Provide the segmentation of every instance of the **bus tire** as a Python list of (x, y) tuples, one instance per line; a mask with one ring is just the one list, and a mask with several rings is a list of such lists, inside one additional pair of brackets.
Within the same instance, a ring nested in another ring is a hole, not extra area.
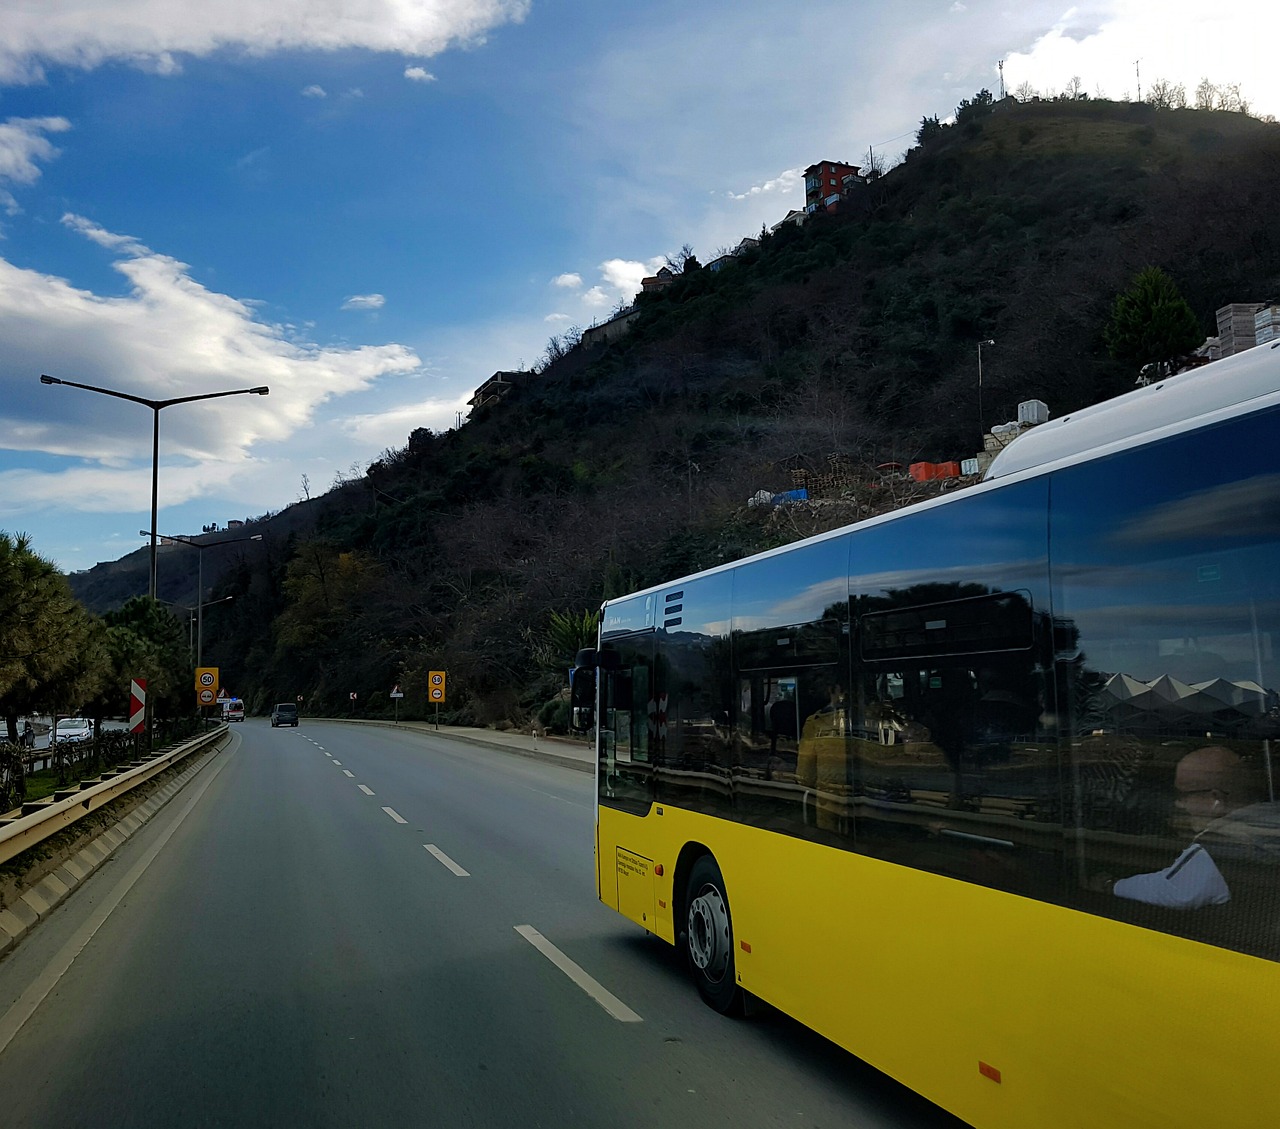
[(686, 927), (684, 933), (686, 958), (699, 993), (707, 1004), (724, 1014), (742, 1015), (744, 994), (737, 985), (732, 924), (724, 880), (713, 856), (703, 854), (693, 865), (686, 888)]

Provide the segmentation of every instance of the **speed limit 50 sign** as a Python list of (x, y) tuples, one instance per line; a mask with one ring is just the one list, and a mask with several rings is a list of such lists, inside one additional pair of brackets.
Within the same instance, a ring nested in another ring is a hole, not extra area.
[(196, 668), (195, 675), (195, 690), (199, 705), (206, 706), (214, 704), (218, 698), (219, 690), (219, 668)]
[(430, 671), (428, 677), (428, 701), (435, 703), (444, 703), (446, 699), (446, 689), (447, 673), (443, 671)]

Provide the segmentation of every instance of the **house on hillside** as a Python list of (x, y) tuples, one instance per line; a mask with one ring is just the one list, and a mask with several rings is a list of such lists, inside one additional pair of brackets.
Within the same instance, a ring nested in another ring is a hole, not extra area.
[(790, 209), (784, 218), (769, 227), (769, 232), (775, 234), (789, 223), (800, 226), (808, 219), (809, 213), (803, 210), (795, 209)]
[(473, 410), (497, 402), (507, 395), (517, 385), (523, 383), (530, 374), (525, 371), (497, 371), (477, 389), (467, 403)]
[(675, 282), (677, 276), (668, 266), (662, 266), (654, 276), (642, 278), (642, 292), (658, 292)]
[(859, 167), (844, 162), (823, 161), (808, 166), (804, 171), (805, 197), (805, 212), (809, 215), (838, 203), (844, 190), (845, 177), (858, 177), (860, 171)]

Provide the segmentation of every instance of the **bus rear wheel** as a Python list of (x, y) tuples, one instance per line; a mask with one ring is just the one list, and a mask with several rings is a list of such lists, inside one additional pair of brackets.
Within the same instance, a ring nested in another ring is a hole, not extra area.
[(694, 863), (687, 883), (685, 946), (690, 969), (700, 994), (709, 1005), (724, 1014), (742, 1014), (744, 996), (736, 981), (732, 923), (723, 877), (713, 857), (705, 854)]

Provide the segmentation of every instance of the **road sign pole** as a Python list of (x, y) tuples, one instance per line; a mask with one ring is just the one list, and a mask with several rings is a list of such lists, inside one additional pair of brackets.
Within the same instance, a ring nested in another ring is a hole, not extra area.
[(439, 702), (437, 701), (435, 708), (435, 731), (438, 732), (439, 730)]

